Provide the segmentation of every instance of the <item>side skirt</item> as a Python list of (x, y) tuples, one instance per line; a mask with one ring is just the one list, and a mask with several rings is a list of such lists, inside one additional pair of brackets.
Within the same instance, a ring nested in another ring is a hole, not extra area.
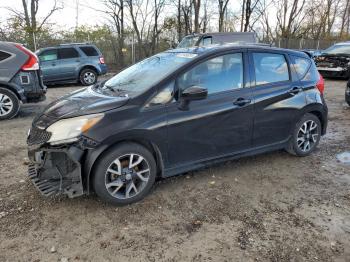
[(205, 159), (194, 162), (188, 164), (175, 166), (170, 168), (164, 169), (163, 176), (161, 177), (169, 177), (177, 175), (202, 168), (208, 167), (215, 164), (225, 162), (231, 160), (237, 159), (242, 157), (255, 155), (287, 148), (290, 137), (287, 140), (274, 144), (266, 146), (260, 147), (255, 148), (243, 151), (225, 155), (220, 156), (213, 158)]

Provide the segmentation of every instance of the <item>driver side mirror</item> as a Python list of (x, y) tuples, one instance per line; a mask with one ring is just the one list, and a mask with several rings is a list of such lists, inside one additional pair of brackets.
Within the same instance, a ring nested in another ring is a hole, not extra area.
[(209, 91), (205, 88), (197, 86), (190, 86), (182, 91), (180, 98), (181, 103), (180, 104), (179, 109), (183, 110), (187, 110), (189, 109), (188, 106), (190, 101), (202, 100), (207, 98), (208, 92)]

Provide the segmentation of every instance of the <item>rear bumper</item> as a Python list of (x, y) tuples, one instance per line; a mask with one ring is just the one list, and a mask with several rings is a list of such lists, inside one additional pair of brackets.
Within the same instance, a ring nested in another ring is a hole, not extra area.
[(15, 88), (17, 89), (23, 103), (31, 103), (38, 102), (42, 101), (46, 99), (46, 96), (45, 96), (47, 88), (44, 84), (42, 80), (42, 76), (40, 70), (35, 70), (37, 71), (21, 71), (11, 80), (11, 84), (12, 84), (17, 87)]
[(99, 75), (101, 75), (106, 74), (108, 70), (107, 65), (105, 64), (99, 64), (99, 73), (98, 71)]

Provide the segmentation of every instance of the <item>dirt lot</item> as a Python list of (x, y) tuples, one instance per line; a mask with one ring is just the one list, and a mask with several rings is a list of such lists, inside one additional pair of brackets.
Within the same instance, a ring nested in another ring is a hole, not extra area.
[(344, 102), (345, 81), (326, 81), (326, 98), (329, 108), (329, 124), (328, 133), (322, 140), (317, 152), (311, 156), (303, 158), (294, 157), (282, 151), (242, 159), (158, 182), (153, 191), (144, 201), (130, 206), (118, 208), (104, 204), (94, 196), (71, 199), (62, 198), (44, 199), (26, 177), (26, 133), (36, 112), (53, 99), (80, 87), (76, 86), (49, 88), (48, 101), (39, 105), (25, 105), (18, 118), (0, 123), (0, 261), (281, 261), (350, 261), (350, 167), (337, 163), (336, 154), (350, 150), (350, 109)]

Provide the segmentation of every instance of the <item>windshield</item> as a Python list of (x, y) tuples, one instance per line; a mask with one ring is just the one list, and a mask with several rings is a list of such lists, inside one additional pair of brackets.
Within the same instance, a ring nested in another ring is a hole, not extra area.
[(165, 77), (177, 69), (184, 64), (192, 60), (198, 54), (188, 53), (177, 53), (165, 52), (153, 56), (135, 64), (124, 70), (113, 77), (105, 83), (102, 89), (108, 89), (119, 92), (128, 93), (139, 93), (144, 91), (151, 87)]
[(324, 54), (349, 54), (350, 56), (350, 45), (334, 45), (330, 47), (322, 52)]
[(181, 42), (178, 44), (177, 48), (186, 48), (195, 46), (199, 38), (199, 36), (188, 36), (184, 38), (183, 38)]

